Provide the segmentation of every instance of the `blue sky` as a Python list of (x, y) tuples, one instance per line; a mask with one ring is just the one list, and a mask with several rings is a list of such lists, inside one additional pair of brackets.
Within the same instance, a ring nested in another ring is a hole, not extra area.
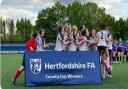
[[(44, 8), (50, 7), (54, 5), (56, 1), (59, 1), (64, 4), (67, 4), (75, 0), (0, 0), (0, 17), (1, 15), (4, 19), (9, 18), (13, 18), (16, 22), (16, 20), (21, 18), (24, 17), (25, 17), (31, 20), (32, 24), (35, 24), (36, 18), (37, 20), (38, 12), (42, 9), (46, 9)], [(82, 3), (88, 3), (86, 2), (91, 1), (97, 3), (99, 7), (105, 7), (106, 9), (106, 13), (107, 13), (113, 16), (117, 19), (119, 19), (121, 17), (125, 19), (128, 18), (128, 0), (78, 0)]]

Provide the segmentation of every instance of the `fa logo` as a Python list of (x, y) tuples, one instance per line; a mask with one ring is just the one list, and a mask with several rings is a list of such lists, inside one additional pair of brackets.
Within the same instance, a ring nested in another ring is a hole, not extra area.
[(32, 72), (32, 73), (37, 74), (41, 72), (41, 59), (30, 59), (30, 68)]

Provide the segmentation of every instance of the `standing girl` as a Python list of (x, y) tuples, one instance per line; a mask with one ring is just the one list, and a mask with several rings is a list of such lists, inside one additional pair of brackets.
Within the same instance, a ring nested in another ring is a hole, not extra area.
[(64, 37), (64, 27), (62, 26), (61, 25), (58, 29), (57, 35), (56, 42), (55, 50), (58, 51), (64, 51), (65, 50)]
[(117, 41), (115, 39), (112, 44), (112, 50), (113, 54), (112, 52), (113, 58), (114, 63), (118, 63), (117, 58)]
[(77, 43), (79, 51), (88, 51), (89, 50), (88, 45), (89, 42), (86, 37), (86, 30), (84, 28), (81, 32), (81, 37), (80, 35), (77, 39)]
[(122, 60), (121, 60), (123, 56), (123, 52), (124, 46), (123, 42), (121, 38), (120, 37), (118, 42), (117, 49), (118, 55), (117, 59), (120, 64)]
[(89, 50), (94, 50), (92, 51), (97, 50), (97, 41), (96, 34), (96, 30), (94, 28), (91, 33), (90, 42), (91, 44), (89, 46)]

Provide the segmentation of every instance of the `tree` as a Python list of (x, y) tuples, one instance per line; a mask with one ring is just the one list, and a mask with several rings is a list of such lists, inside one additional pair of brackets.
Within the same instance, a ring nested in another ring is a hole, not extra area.
[(5, 27), (5, 21), (3, 21), (3, 36), (5, 40), (6, 35), (5, 30), (6, 32)]
[(9, 28), (9, 38), (11, 42), (14, 40), (14, 23), (12, 19), (11, 22), (9, 25), (10, 25)]
[(29, 39), (32, 32), (33, 31), (33, 27), (30, 21), (31, 20), (29, 20), (25, 18), (21, 18), (20, 21), (18, 19), (16, 25), (17, 30), (16, 33), (21, 35), (21, 37), (23, 41), (27, 41)]
[[(81, 4), (78, 0), (74, 0), (73, 2), (67, 5), (61, 4), (60, 2), (56, 2), (55, 5), (50, 8), (43, 9), (43, 10), (38, 13), (38, 18), (37, 16), (36, 24), (35, 28), (38, 30), (42, 28), (46, 31), (46, 38), (48, 39), (52, 39), (52, 41), (55, 41), (56, 35), (56, 31), (59, 25), (64, 25), (66, 23), (70, 23), (79, 27), (79, 26), (84, 25), (89, 29), (96, 29), (98, 32), (99, 28), (99, 24), (101, 23), (104, 23), (112, 28), (113, 35), (116, 39), (117, 38), (123, 34), (125, 34), (125, 32), (127, 28), (128, 25), (125, 23), (128, 23), (128, 19), (126, 22), (124, 19), (120, 18), (119, 20), (115, 20), (115, 17), (112, 16), (106, 13), (105, 12), (105, 8), (98, 7), (98, 5), (96, 3), (90, 2), (83, 4)], [(121, 37), (124, 39), (124, 38), (128, 38), (128, 35), (123, 36), (125, 37)], [(60, 0), (55, 0), (58, 1)]]
[(0, 29), (1, 35), (3, 32), (3, 21), (1, 17), (0, 19)]

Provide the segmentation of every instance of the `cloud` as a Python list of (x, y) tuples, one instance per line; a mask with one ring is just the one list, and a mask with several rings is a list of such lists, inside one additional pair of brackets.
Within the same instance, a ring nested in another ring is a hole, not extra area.
[(2, 2), (2, 1), (3, 0), (0, 0), (0, 6)]
[(15, 0), (3, 0), (1, 4), (3, 5), (1, 6), (7, 6), (20, 7), (33, 7), (38, 6), (43, 8), (47, 8), (46, 7), (54, 5), (54, 0), (17, 0), (19, 1)]
[(44, 9), (53, 5), (54, 5), (54, 0), (42, 0), (44, 1), (40, 0), (17, 0), (19, 1), (15, 0), (4, 0), (1, 2), (0, 9), (0, 17), (1, 15), (4, 19), (9, 18), (13, 18), (13, 19), (15, 23), (17, 19), (22, 19), (20, 18), (24, 17), (31, 20), (32, 24), (35, 24), (35, 22), (37, 18), (39, 10)]
[[(3, 16), (3, 18), (13, 18), (15, 21), (16, 23), (16, 20), (21, 18), (24, 17), (25, 17), (31, 20), (32, 24), (35, 24), (35, 22), (37, 18), (38, 12), (42, 9), (46, 9), (44, 8), (50, 7), (54, 5), (56, 1), (59, 1), (64, 4), (68, 4), (72, 2), (73, 1), (75, 0), (17, 0), (19, 1), (15, 0), (0, 0), (0, 16)], [(99, 7), (105, 7), (106, 9), (106, 13), (107, 13), (113, 16), (117, 19), (119, 19), (121, 17), (125, 19), (128, 18), (128, 11), (127, 13), (128, 7), (128, 0), (77, 0), (80, 1), (82, 3), (86, 3), (90, 1), (97, 3)]]
[(125, 19), (127, 19), (128, 17), (128, 11), (127, 13), (128, 7), (128, 0), (93, 0), (94, 2), (98, 4), (98, 6), (103, 7), (106, 9), (106, 13), (111, 15), (115, 17), (117, 19), (119, 19), (121, 17)]
[[(115, 17), (117, 19), (119, 19), (121, 17), (125, 19), (128, 18), (128, 11), (127, 13), (128, 7), (128, 0), (77, 0), (79, 1), (83, 4), (89, 2), (93, 2), (97, 3), (99, 7), (104, 7), (106, 9), (106, 13), (111, 15)], [(73, 2), (75, 0), (69, 0), (67, 1), (69, 2), (65, 2), (68, 0), (57, 0), (57, 1), (61, 1), (60, 2), (65, 4), (66, 3), (66, 4), (69, 3)]]
[(15, 21), (15, 23), (17, 19), (21, 19), (22, 17), (30, 19), (32, 22), (32, 24), (34, 24), (37, 17), (37, 13), (27, 10), (14, 8), (5, 8), (7, 9), (3, 8), (0, 8), (1, 9), (0, 12), (2, 16), (4, 19), (9, 18), (13, 18)]

